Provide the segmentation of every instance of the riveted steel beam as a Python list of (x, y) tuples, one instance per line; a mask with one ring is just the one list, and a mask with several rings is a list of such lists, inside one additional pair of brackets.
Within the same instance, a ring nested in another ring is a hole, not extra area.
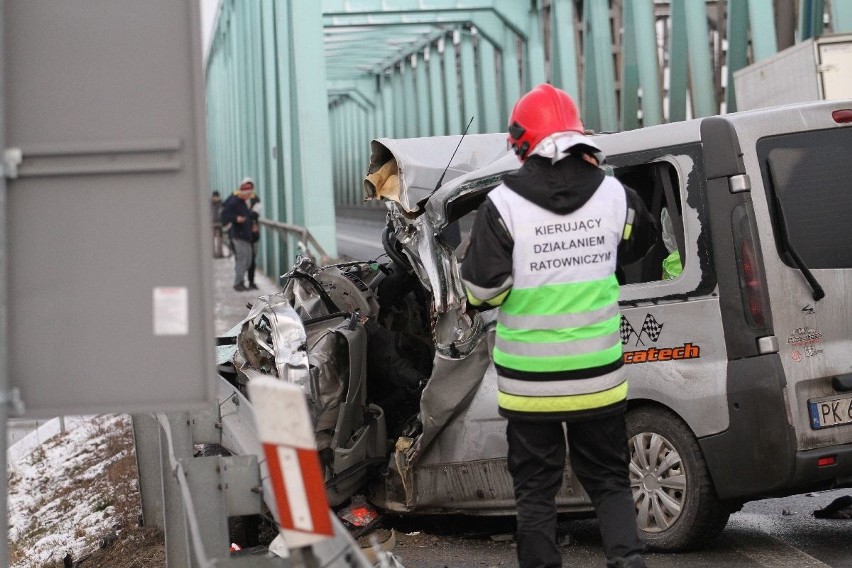
[(417, 102), (417, 93), (415, 83), (415, 70), (412, 65), (411, 56), (405, 60), (403, 68), (403, 79), (404, 89), (402, 102), (405, 114), (404, 122), (405, 124), (405, 137), (417, 137), (417, 122), (418, 118), (416, 100)]
[(358, 90), (357, 88), (341, 88), (337, 89), (333, 88), (329, 88), (327, 91), (328, 96), (334, 97), (335, 96), (348, 98), (359, 107), (366, 112), (373, 112), (376, 108), (376, 100)]
[(525, 43), (526, 49), (527, 71), (526, 82), (523, 86), (524, 90), (528, 90), (534, 86), (545, 82), (547, 78), (545, 68), (545, 49), (543, 35), (543, 24), (540, 11), (536, 9), (528, 12), (528, 21), (527, 25), (528, 37)]
[(585, 2), (584, 6), (585, 44), (585, 62), (584, 70), (586, 74), (584, 85), (584, 95), (581, 106), (581, 112), (587, 127), (600, 131), (615, 131), (618, 127), (618, 116), (615, 98), (615, 74), (612, 53), (612, 40), (608, 7), (606, 2)]
[(428, 81), (427, 66), (423, 53), (411, 57), (415, 65), (414, 70), (416, 93), (417, 126), (416, 135), (421, 137), (429, 135), (429, 131), (431, 127), (430, 118), (430, 107), (431, 101)]
[(799, 41), (801, 41), (822, 35), (824, 27), (823, 19), (824, 11), (824, 0), (800, 0), (799, 7)]
[[(509, 26), (495, 14), (487, 11), (455, 11), (453, 12), (420, 12), (405, 14), (390, 14), (382, 13), (370, 15), (328, 16), (324, 17), (324, 28), (329, 28), (354, 26), (363, 27), (367, 26), (416, 25), (430, 24), (436, 26), (443, 25), (451, 27), (462, 25), (474, 25), (480, 33), (498, 47), (502, 42), (504, 24)], [(517, 26), (510, 26), (518, 33)], [(522, 37), (527, 37), (523, 32)]]
[(709, 42), (706, 7), (704, 2), (684, 2), (687, 36), (690, 78), (690, 87), (693, 115), (697, 117), (711, 116), (718, 112), (715, 100), (710, 48)]
[(448, 14), (457, 13), (491, 13), (497, 16), (517, 34), (527, 40), (525, 25), (527, 10), (531, 3), (521, 0), (322, 0), (322, 10), (327, 22), (331, 18), (382, 17), (400, 15), (406, 17), (414, 15), (423, 15), (430, 21), (436, 21)]
[(451, 31), (442, 27), (443, 28), (434, 29), (414, 41), (402, 46), (398, 54), (386, 57), (372, 65), (371, 72), (376, 74), (380, 73), (393, 66), (404, 58), (423, 51), (441, 39), (447, 36)]
[(670, 19), (671, 25), (668, 53), (669, 65), (669, 109), (668, 118), (669, 122), (681, 121), (686, 119), (687, 103), (686, 96), (688, 88), (688, 48), (685, 9), (682, 2), (676, 2), (671, 5)]
[(502, 92), (497, 85), (495, 50), (492, 44), (487, 41), (480, 41), (479, 46), (479, 69), (480, 73), (479, 84), (477, 91), (484, 129), (485, 132), (500, 132), (505, 130), (506, 126), (500, 120), (500, 96)]
[(399, 72), (390, 75), (391, 91), (392, 100), (393, 124), (392, 137), (405, 137), (405, 121), (404, 100), (403, 77)]
[(461, 111), (462, 107), (459, 96), (459, 82), (457, 70), (457, 58), (458, 40), (460, 35), (457, 30), (448, 38), (443, 41), (443, 79), (446, 108), (447, 134), (457, 134), (461, 132), (462, 126), (468, 122), (462, 120)]
[(641, 105), (643, 126), (657, 125), (663, 123), (662, 98), (660, 70), (656, 54), (657, 46), (653, 0), (627, 0), (632, 10), (633, 26), (636, 45), (636, 52), (640, 55), (637, 62), (639, 81), (642, 92)]
[(442, 65), (442, 54), (438, 52), (437, 45), (427, 51), (428, 58), (425, 62), (428, 67), (428, 80), (430, 95), (430, 102), (429, 110), (431, 121), (431, 135), (446, 135), (446, 112), (444, 92), (444, 79)]
[(748, 0), (728, 0), (727, 25), (727, 32), (728, 48), (726, 57), (727, 79), (725, 94), (725, 104), (727, 112), (736, 112), (736, 97), (733, 73), (748, 64), (747, 52), (748, 44), (749, 12)]
[[(315, 96), (325, 90), (326, 80), (325, 60), (322, 56), (322, 14), (319, 6), (311, 2), (287, 2), (286, 22), (291, 40), (292, 51), (290, 61), (292, 76), (297, 77), (287, 94), (291, 118), (293, 145), (293, 180), (295, 185), (293, 223), (308, 227), (329, 255), (336, 256), (336, 235), (334, 219), (328, 214), (334, 207), (331, 190), (332, 184), (329, 168), (324, 163), (330, 152), (330, 146), (328, 138), (329, 122), (326, 99)], [(310, 199), (305, 199), (304, 194), (310, 188), (320, 188), (311, 192)]]
[(517, 38), (508, 27), (504, 27), (504, 34), (503, 49), (501, 53), (501, 57), (503, 104), (500, 116), (500, 123), (504, 125), (508, 125), (508, 118), (516, 101), (521, 97), (521, 84), (520, 69), (518, 53)]
[[(759, 61), (770, 57), (778, 51), (777, 44), (774, 8), (772, 0), (748, 0), (748, 6), (749, 12), (748, 19), (750, 23), (752, 48), (754, 61)], [(729, 14), (729, 23), (731, 19)]]
[(575, 28), (574, 23), (575, 18), (573, 0), (551, 0), (552, 24), (551, 40), (552, 44), (551, 66), (552, 80), (554, 85), (561, 88), (567, 92), (576, 100), (580, 100), (580, 91), (578, 75), (578, 63)]
[(483, 121), (478, 102), (479, 83), (476, 73), (476, 69), (474, 45), (474, 35), (462, 31), (459, 35), (459, 48), (460, 78), (462, 98), (461, 105), (465, 125), (470, 121), (469, 133), (481, 133)]
[(636, 18), (634, 14), (634, 3), (628, 0), (624, 4), (622, 48), (621, 67), (621, 91), (620, 126), (621, 130), (630, 130), (640, 127), (639, 114), (639, 74), (638, 63), (639, 55), (636, 43)]

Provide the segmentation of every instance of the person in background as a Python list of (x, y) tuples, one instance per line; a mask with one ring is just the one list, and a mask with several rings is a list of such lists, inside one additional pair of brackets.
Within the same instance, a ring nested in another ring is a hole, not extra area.
[[(251, 262), (247, 271), (248, 285), (248, 290), (257, 290), (258, 288), (255, 283), (256, 259), (258, 246), (260, 238), (259, 221), (255, 220), (252, 225), (251, 229), (252, 245), (252, 251)], [(259, 198), (255, 194), (250, 201), (250, 209), (258, 215), (259, 218), (262, 209)]]
[(624, 416), (628, 388), (623, 366), (616, 261), (629, 262), (644, 255), (658, 237), (657, 226), (638, 195), (599, 168), (604, 156), (593, 140), (587, 137), (574, 102), (566, 92), (543, 83), (519, 99), (509, 121), (509, 142), (524, 165), (516, 172), (507, 174), (479, 208), (460, 269), (469, 304), (478, 308), (499, 307), (493, 360), (498, 376), (497, 402), (500, 414), (507, 419), (508, 468), (512, 476), (517, 510), (517, 555), (521, 568), (561, 568), (563, 559), (557, 544), (557, 511), (555, 498), (562, 485), (566, 454), (566, 433), (572, 470), (588, 493), (598, 517), (608, 568), (644, 568), (644, 543), (639, 537), (628, 471), (629, 456)]
[[(239, 188), (224, 202), (220, 218), (223, 225), (230, 225), (229, 233), (235, 258), (235, 267), (234, 290), (241, 292), (258, 288), (254, 285), (253, 272), (249, 274), (254, 258), (254, 246), (253, 227), (257, 226), (259, 214), (255, 207), (259, 201), (254, 192), (254, 180), (250, 177), (245, 177), (241, 182)], [(248, 274), (249, 286), (246, 286), (246, 278)]]
[(211, 197), (211, 213), (213, 228), (213, 252), (214, 258), (221, 258), (224, 256), (223, 243), (223, 226), (220, 219), (222, 207), (222, 201), (219, 191), (213, 191)]

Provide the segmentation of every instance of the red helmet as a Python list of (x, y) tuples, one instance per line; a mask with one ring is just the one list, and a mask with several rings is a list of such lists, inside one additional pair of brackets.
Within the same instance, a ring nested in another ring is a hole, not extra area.
[(508, 140), (518, 157), (523, 161), (531, 150), (543, 139), (557, 132), (574, 131), (584, 134), (584, 129), (575, 103), (566, 92), (546, 83), (539, 85), (520, 98), (515, 105), (509, 120), (509, 133)]

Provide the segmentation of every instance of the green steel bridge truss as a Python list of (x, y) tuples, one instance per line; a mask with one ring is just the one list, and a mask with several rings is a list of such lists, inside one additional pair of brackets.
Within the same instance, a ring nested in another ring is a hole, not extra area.
[[(536, 84), (549, 81), (578, 99), (586, 127), (598, 131), (620, 130), (736, 111), (733, 72), (796, 42), (832, 32), (852, 31), (852, 2), (833, 0), (222, 0), (206, 63), (208, 133), (211, 188), (228, 195), (245, 174), (255, 177), (266, 218), (307, 227), (330, 255), (336, 255), (334, 206), (362, 203), (362, 180), (372, 138), (460, 134), (470, 122), (469, 133), (504, 132), (514, 100)], [(279, 274), (289, 269), (298, 248), (294, 239), (263, 238), (259, 259), (266, 274)]]

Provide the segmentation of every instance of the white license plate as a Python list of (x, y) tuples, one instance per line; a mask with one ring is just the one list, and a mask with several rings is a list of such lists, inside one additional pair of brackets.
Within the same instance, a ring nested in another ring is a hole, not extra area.
[(809, 410), (811, 421), (811, 425), (813, 429), (819, 429), (852, 423), (852, 396), (837, 398), (809, 400)]

